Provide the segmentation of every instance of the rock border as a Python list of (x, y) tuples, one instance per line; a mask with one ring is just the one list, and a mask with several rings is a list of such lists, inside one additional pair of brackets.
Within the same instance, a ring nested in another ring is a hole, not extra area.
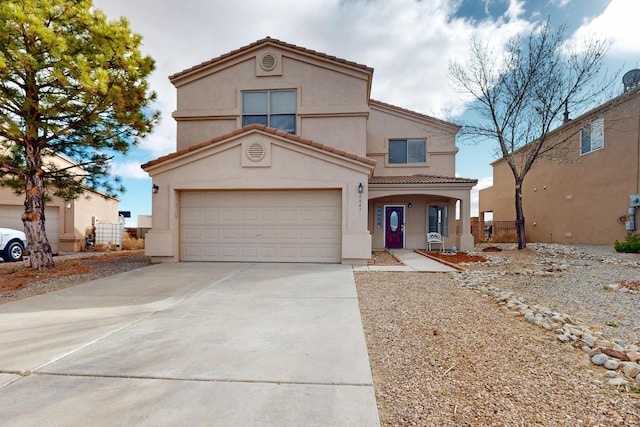
[[(490, 270), (467, 270), (456, 273), (450, 273), (451, 277), (458, 282), (459, 287), (476, 291), (486, 298), (491, 297), (498, 305), (503, 306), (526, 321), (555, 334), (560, 342), (570, 344), (588, 354), (592, 364), (606, 369), (604, 376), (609, 385), (619, 387), (633, 385), (640, 385), (640, 343), (631, 343), (623, 340), (607, 337), (602, 331), (594, 331), (586, 325), (581, 325), (567, 314), (555, 311), (547, 307), (536, 304), (526, 304), (523, 299), (513, 292), (505, 291), (489, 283), (491, 276), (513, 274), (540, 276), (549, 276), (569, 269), (568, 264), (557, 264), (546, 261), (543, 268), (525, 270), (514, 273)], [(633, 261), (620, 261), (613, 258), (575, 252), (581, 257), (632, 268), (640, 268), (640, 263)], [(486, 267), (502, 266), (510, 264), (510, 260), (490, 258), (489, 263), (481, 263)], [(605, 290), (634, 293), (638, 291), (622, 288), (618, 284), (605, 285)], [(554, 254), (575, 256), (577, 254), (560, 251), (553, 247)], [(541, 247), (537, 250), (543, 253), (548, 248)]]

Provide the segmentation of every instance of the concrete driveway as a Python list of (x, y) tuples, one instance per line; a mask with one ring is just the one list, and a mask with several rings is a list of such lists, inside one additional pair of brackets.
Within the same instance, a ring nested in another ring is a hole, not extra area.
[(181, 263), (156, 265), (44, 295), (0, 305), (0, 415), (3, 425), (19, 426), (130, 425), (299, 426), (379, 426), (371, 374), (351, 266), (304, 264)]

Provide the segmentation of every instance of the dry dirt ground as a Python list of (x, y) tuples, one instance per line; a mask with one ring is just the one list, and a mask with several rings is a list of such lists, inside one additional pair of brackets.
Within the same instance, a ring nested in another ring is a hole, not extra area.
[[(458, 252), (454, 254), (449, 253), (429, 252), (429, 256), (451, 263), (456, 264), (464, 262), (484, 262), (488, 260), (482, 256), (472, 255), (462, 252)], [(369, 262), (369, 265), (402, 265), (402, 262), (395, 257), (390, 253), (386, 251), (373, 251), (372, 258)]]
[(55, 266), (45, 271), (40, 271), (32, 269), (27, 261), (12, 263), (0, 263), (0, 304), (27, 297), (49, 292), (89, 281), (101, 277), (105, 277), (124, 271), (142, 267), (150, 264), (149, 258), (144, 255), (144, 250), (127, 250), (129, 251), (106, 252), (92, 252), (84, 254), (75, 254), (68, 256), (54, 257)]

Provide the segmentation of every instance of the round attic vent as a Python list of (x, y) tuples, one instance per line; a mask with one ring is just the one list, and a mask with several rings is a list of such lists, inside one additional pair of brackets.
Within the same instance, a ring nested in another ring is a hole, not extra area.
[(277, 64), (277, 60), (276, 56), (270, 53), (267, 53), (261, 57), (261, 66), (265, 71), (269, 71), (273, 70), (276, 66)]
[(255, 162), (259, 161), (263, 159), (265, 155), (265, 148), (261, 143), (255, 142), (249, 145), (247, 149), (247, 157), (251, 160)]

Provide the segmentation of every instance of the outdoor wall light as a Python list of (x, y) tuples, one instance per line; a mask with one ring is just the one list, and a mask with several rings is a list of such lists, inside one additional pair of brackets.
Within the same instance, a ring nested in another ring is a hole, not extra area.
[(358, 193), (362, 194), (363, 192), (363, 184), (361, 183), (359, 183), (358, 188)]
[(410, 201), (408, 204), (408, 208), (412, 208), (412, 204)]
[(152, 187), (152, 193), (157, 194), (159, 190), (159, 186), (155, 184), (153, 184)]

